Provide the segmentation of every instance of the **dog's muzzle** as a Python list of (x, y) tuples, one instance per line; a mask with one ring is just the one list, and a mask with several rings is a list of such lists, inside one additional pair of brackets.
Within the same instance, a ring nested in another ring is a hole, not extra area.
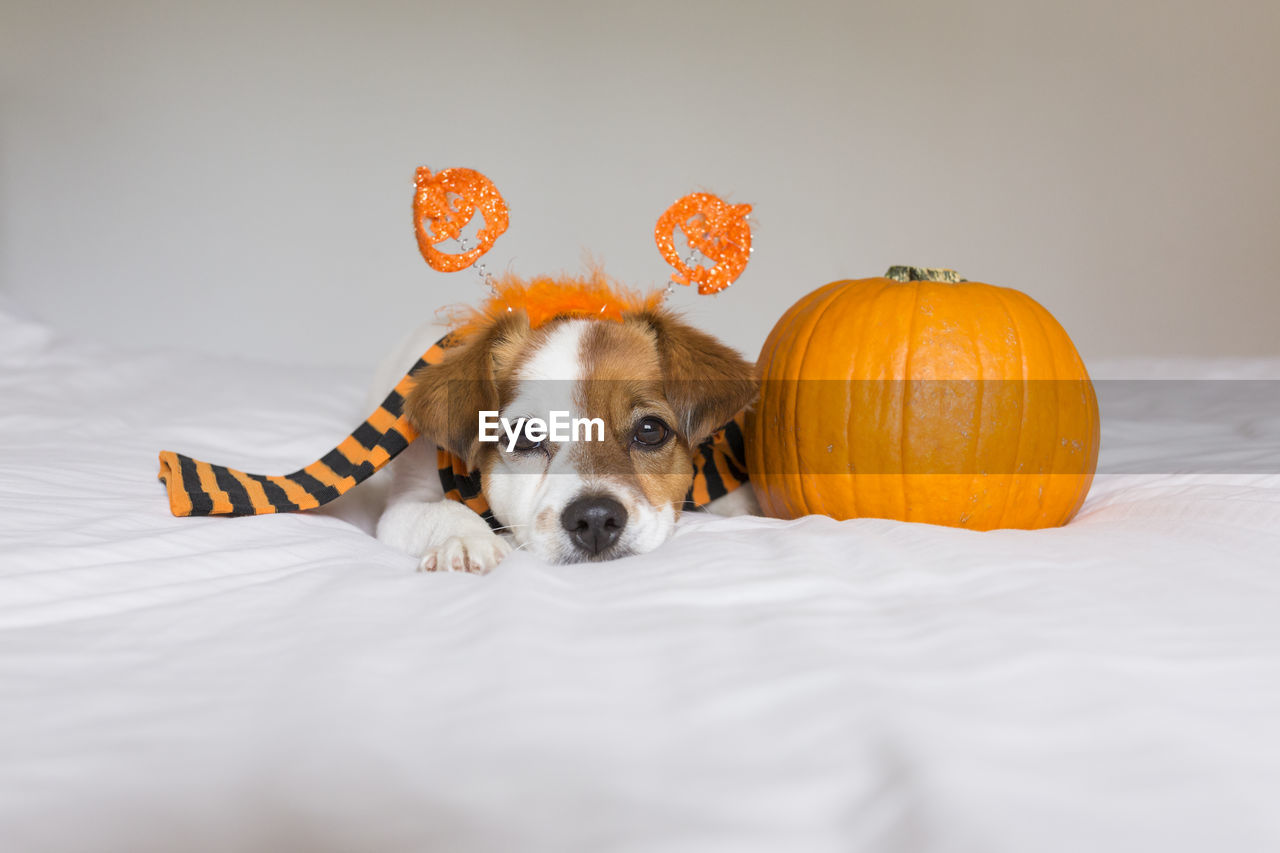
[(573, 544), (591, 557), (599, 555), (617, 542), (627, 524), (627, 513), (622, 504), (613, 498), (601, 495), (587, 495), (574, 500), (566, 507), (561, 516), (561, 523)]

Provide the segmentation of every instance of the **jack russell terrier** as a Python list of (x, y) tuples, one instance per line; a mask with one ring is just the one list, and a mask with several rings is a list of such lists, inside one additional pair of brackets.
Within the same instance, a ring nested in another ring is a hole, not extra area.
[[(623, 313), (619, 322), (567, 316), (533, 326), (523, 309), (488, 318), (438, 364), (421, 372), (405, 400), (404, 412), (423, 437), (393, 461), (389, 494), (376, 528), (379, 540), (419, 558), (419, 570), (489, 571), (515, 548), (552, 563), (610, 560), (655, 549), (671, 535), (694, 477), (692, 449), (753, 401), (757, 388), (753, 367), (733, 350), (659, 307)], [(435, 458), (436, 444), (459, 457), (481, 475), (484, 497), (501, 526), (497, 530), (464, 504), (444, 498)], [(408, 355), (423, 352), (435, 337), (426, 326), (409, 341), (402, 355), (387, 361), (373, 387), (381, 393), (392, 384)], [(738, 488), (706, 507), (721, 515), (757, 512), (750, 488)]]

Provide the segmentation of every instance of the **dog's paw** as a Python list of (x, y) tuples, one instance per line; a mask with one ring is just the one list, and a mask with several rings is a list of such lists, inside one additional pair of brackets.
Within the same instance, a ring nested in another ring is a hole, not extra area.
[(419, 562), (418, 571), (454, 571), (481, 574), (487, 573), (512, 551), (511, 547), (505, 539), (490, 532), (487, 536), (454, 536), (447, 539), (438, 547), (424, 554)]

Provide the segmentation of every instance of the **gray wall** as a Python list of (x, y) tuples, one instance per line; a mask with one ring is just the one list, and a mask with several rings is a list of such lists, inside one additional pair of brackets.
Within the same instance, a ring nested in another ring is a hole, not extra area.
[(492, 176), (512, 206), (512, 227), (488, 258), (492, 266), (526, 273), (578, 269), (587, 250), (629, 284), (661, 283), (667, 272), (650, 236), (655, 218), (678, 195), (703, 187), (756, 205), (758, 250), (745, 277), (716, 300), (680, 291), (674, 300), (706, 327), (753, 355), (777, 316), (801, 294), (832, 279), (880, 274), (891, 263), (944, 266), (1028, 292), (1059, 316), (1087, 358), (1131, 354), (1280, 354), (1280, 240), (1280, 5), (1273, 0), (1007, 2), (984, 0), (859, 3), (325, 2), (2, 0), (3, 121), (0, 220), (0, 291), (67, 332), (133, 345), (168, 345), (316, 363), (365, 364), (439, 306), (481, 295), (472, 274), (434, 274), (417, 255), (408, 212), (414, 166), (472, 165)]

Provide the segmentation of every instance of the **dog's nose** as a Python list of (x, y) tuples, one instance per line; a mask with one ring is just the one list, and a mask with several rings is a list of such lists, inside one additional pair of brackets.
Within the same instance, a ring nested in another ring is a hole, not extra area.
[(571, 540), (591, 555), (599, 554), (617, 541), (627, 522), (627, 511), (617, 500), (604, 496), (595, 495), (578, 498), (568, 505), (561, 515), (562, 526), (569, 534)]

